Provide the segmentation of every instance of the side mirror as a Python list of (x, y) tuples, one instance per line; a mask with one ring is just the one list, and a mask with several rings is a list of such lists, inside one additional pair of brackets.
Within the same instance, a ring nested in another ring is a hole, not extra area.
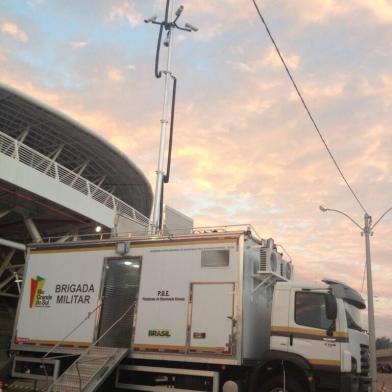
[(329, 293), (325, 295), (326, 313), (327, 319), (331, 320), (335, 320), (337, 317), (337, 303), (336, 298), (333, 294)]

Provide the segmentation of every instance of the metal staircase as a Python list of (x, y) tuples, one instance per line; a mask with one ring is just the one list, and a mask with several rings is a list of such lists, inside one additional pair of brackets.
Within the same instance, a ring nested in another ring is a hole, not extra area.
[(54, 381), (52, 385), (48, 388), (48, 392), (92, 392), (96, 390), (107, 377), (128, 353), (129, 349), (123, 348), (91, 346), (58, 378)]
[[(98, 343), (113, 330), (113, 328), (136, 306), (134, 301), (118, 319), (113, 322), (100, 337), (96, 340), (57, 378), (53, 382), (46, 391), (49, 392), (94, 392), (106, 379), (116, 367), (128, 354), (130, 348), (98, 346)], [(48, 380), (49, 379), (44, 362), (45, 358), (60, 358), (62, 357), (48, 357), (52, 352), (74, 332), (102, 306), (102, 302), (91, 312), (59, 342), (48, 352), (41, 358), (41, 362)]]

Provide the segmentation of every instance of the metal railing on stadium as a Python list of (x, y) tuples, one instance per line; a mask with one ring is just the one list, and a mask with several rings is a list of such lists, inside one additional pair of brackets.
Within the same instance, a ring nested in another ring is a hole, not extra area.
[(103, 189), (74, 172), (19, 141), (0, 131), (0, 153), (16, 160), (46, 175), (54, 180), (71, 187), (71, 188), (100, 203), (119, 214), (136, 221), (144, 225), (148, 225), (150, 221), (147, 217), (109, 192)]

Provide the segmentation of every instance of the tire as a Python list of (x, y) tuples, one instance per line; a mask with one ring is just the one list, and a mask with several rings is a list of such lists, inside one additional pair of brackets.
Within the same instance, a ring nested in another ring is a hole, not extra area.
[[(261, 392), (283, 392), (283, 375), (278, 375), (280, 376), (275, 376), (268, 380), (263, 384), (259, 390)], [(291, 377), (286, 377), (285, 392), (307, 392), (307, 388), (305, 388), (297, 381)]]

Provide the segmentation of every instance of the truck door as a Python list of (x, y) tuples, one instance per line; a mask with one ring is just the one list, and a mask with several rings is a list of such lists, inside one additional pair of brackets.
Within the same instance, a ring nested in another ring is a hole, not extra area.
[[(105, 332), (109, 330), (99, 343), (100, 346), (130, 348), (131, 344), (134, 308), (128, 309), (131, 305), (136, 303), (136, 299), (138, 294), (141, 263), (141, 259), (136, 257), (131, 258), (116, 258), (106, 259), (104, 267), (105, 269), (102, 296), (102, 304), (100, 317), (98, 337), (102, 336)], [(112, 325), (121, 318), (116, 325)]]
[(307, 291), (292, 288), (290, 295), (290, 310), (288, 336), (289, 336), (289, 347), (288, 351), (299, 355), (304, 358), (310, 363), (321, 370), (340, 371), (340, 345), (338, 335), (336, 331), (330, 336), (327, 331), (333, 321), (327, 319), (326, 315), (325, 296), (325, 292)]
[(199, 283), (192, 284), (191, 323), (189, 345), (189, 353), (213, 353), (218, 354), (231, 355), (233, 344), (232, 340), (233, 332), (234, 294), (234, 283), (213, 283), (209, 284)]

